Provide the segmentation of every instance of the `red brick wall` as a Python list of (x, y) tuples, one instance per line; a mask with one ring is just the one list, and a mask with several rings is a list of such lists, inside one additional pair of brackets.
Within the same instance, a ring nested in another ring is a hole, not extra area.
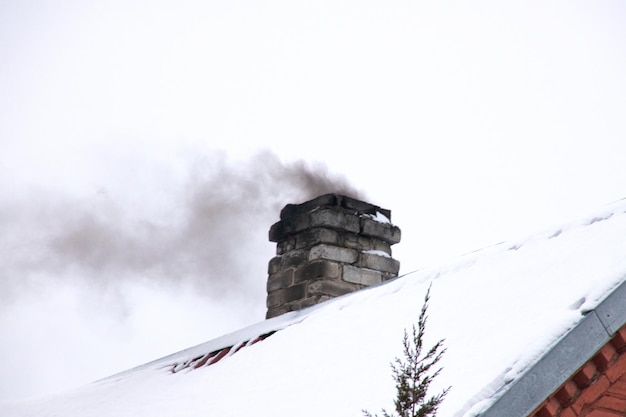
[(626, 417), (626, 326), (624, 326), (593, 358), (584, 365), (539, 407), (528, 417)]

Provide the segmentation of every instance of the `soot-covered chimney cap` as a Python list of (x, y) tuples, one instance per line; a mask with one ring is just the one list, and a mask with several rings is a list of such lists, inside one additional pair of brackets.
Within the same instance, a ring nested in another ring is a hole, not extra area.
[(377, 212), (383, 214), (387, 219), (391, 220), (391, 211), (369, 203), (347, 196), (332, 193), (319, 196), (306, 202), (299, 204), (288, 204), (281, 210), (280, 219), (284, 220), (324, 207), (338, 207), (361, 214), (365, 214), (376, 215)]

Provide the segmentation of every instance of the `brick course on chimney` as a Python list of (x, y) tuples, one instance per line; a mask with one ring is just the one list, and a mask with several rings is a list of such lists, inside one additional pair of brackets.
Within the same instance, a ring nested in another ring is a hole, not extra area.
[(269, 263), (267, 289), (267, 319), (291, 311), (297, 310), (397, 277), (400, 263), (391, 257), (391, 245), (400, 242), (400, 229), (392, 224), (390, 211), (371, 204), (348, 197), (334, 194), (327, 194), (298, 205), (289, 204), (281, 211), (280, 220), (270, 228), (269, 240), (277, 243), (277, 255)]

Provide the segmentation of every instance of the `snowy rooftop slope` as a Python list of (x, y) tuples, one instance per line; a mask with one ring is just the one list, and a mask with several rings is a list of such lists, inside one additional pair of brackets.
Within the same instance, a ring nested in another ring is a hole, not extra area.
[[(447, 350), (442, 360), (443, 371), (433, 384), (433, 390), (453, 386), (440, 409), (439, 417), (473, 416), (488, 407), (510, 382), (516, 380), (569, 330), (584, 318), (583, 313), (595, 307), (626, 277), (626, 201), (620, 201), (580, 221), (525, 239), (492, 247), (466, 256), (447, 266), (419, 271), (377, 287), (364, 290), (303, 311), (275, 318), (59, 396), (20, 403), (0, 405), (0, 415), (5, 416), (198, 416), (360, 416), (363, 408), (376, 412), (382, 407), (391, 409), (394, 390), (388, 362), (401, 353), (402, 331), (416, 321), (427, 287), (432, 283), (431, 302), (426, 344), (445, 337)], [(210, 366), (180, 368), (179, 372), (171, 372), (174, 367), (230, 345), (225, 357)], [(258, 336), (270, 334), (264, 340), (250, 345)], [(249, 345), (232, 354), (242, 342)]]

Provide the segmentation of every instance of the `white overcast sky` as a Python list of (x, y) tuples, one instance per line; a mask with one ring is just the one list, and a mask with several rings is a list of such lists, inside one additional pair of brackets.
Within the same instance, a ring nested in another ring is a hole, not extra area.
[(311, 175), (349, 185), (367, 200), (392, 210), (393, 221), (403, 230), (403, 241), (393, 250), (406, 272), (562, 222), (626, 195), (626, 3), (619, 1), (301, 1), (0, 1), (0, 323), (0, 401), (52, 392), (96, 379), (264, 318), (266, 265), (274, 250), (266, 235), (281, 206), (317, 190), (306, 181)]

